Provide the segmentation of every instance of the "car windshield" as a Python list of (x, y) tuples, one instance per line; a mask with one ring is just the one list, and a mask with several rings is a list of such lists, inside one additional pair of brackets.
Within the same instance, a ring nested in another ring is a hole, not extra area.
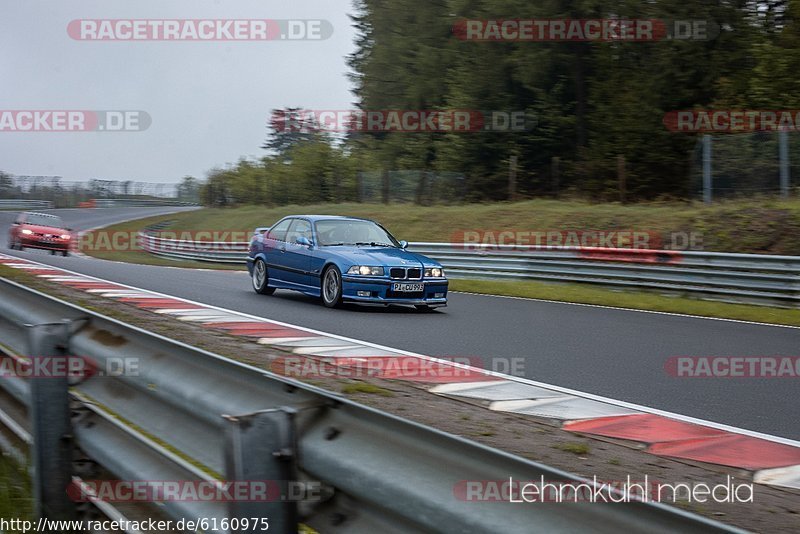
[(25, 221), (26, 224), (59, 228), (63, 228), (63, 222), (60, 217), (43, 214), (31, 213), (26, 216)]
[(340, 245), (387, 246), (396, 247), (400, 246), (395, 238), (379, 225), (372, 221), (360, 220), (324, 220), (316, 222), (316, 229), (319, 245), (325, 246)]

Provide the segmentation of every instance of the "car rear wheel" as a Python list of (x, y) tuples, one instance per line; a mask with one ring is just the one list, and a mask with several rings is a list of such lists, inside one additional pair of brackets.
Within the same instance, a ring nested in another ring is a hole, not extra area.
[(342, 283), (341, 274), (338, 268), (331, 266), (323, 274), (321, 291), (323, 303), (326, 307), (333, 308), (338, 307), (342, 302)]
[(266, 295), (270, 295), (274, 293), (275, 289), (269, 286), (268, 283), (269, 278), (266, 264), (263, 260), (259, 259), (254, 264), (252, 276), (252, 282), (254, 290), (259, 294)]

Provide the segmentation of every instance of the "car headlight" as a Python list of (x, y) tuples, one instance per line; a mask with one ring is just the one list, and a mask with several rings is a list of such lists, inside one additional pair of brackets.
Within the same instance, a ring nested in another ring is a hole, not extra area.
[(21, 230), (21, 233), (27, 235), (31, 235), (34, 233), (30, 230), (28, 229), (25, 229)]
[(384, 267), (365, 266), (353, 265), (347, 272), (348, 275), (379, 276), (384, 276)]
[(436, 278), (445, 277), (444, 272), (442, 268), (426, 268), (424, 271), (424, 276), (427, 277), (432, 277)]
[(63, 239), (67, 240), (71, 238), (72, 237), (68, 234), (64, 234), (60, 236)]

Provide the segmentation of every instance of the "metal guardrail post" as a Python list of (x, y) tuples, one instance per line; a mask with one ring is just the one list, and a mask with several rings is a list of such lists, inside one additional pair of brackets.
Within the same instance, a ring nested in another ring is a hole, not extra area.
[[(60, 376), (53, 372), (53, 376), (33, 376), (30, 380), (31, 402), (30, 413), (33, 442), (32, 452), (33, 466), (33, 492), (36, 516), (60, 520), (67, 520), (76, 518), (76, 508), (68, 496), (67, 489), (72, 480), (73, 440), (68, 391), (69, 387), (67, 373)], [(28, 344), (31, 358), (52, 358), (51, 361), (66, 360), (70, 322), (65, 322), (28, 325)], [(64, 361), (60, 368), (68, 369)]]
[(788, 133), (785, 129), (781, 129), (778, 134), (779, 138), (779, 171), (780, 191), (781, 197), (785, 199), (789, 197), (790, 168), (789, 147)]
[(703, 202), (706, 204), (711, 204), (713, 195), (712, 191), (713, 187), (712, 178), (712, 139), (711, 135), (705, 134), (702, 138), (703, 155), (702, 156), (703, 182)]
[[(261, 501), (251, 499), (245, 500), (232, 499), (229, 508), (229, 519), (251, 520), (255, 518), (267, 518), (270, 532), (285, 534), (297, 533), (298, 520), (297, 503), (293, 489), (296, 482), (296, 443), (294, 427), (295, 410), (288, 408), (263, 411), (241, 416), (226, 416), (225, 438), (225, 466), (227, 482), (244, 481), (250, 483), (250, 491), (254, 490), (253, 483), (267, 483), (266, 499)], [(230, 532), (253, 531), (252, 524), (248, 530), (240, 522), (238, 530), (231, 524)]]

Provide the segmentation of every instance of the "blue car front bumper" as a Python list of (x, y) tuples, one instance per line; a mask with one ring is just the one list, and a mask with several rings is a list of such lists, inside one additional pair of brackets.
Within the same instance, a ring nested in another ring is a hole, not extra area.
[[(342, 281), (342, 292), (343, 300), (357, 302), (384, 304), (426, 305), (432, 307), (447, 306), (448, 281), (444, 279), (406, 280), (393, 280), (387, 279), (358, 277), (344, 275)], [(398, 292), (392, 291), (392, 285), (399, 282), (405, 284), (422, 284), (424, 290), (417, 292)]]

